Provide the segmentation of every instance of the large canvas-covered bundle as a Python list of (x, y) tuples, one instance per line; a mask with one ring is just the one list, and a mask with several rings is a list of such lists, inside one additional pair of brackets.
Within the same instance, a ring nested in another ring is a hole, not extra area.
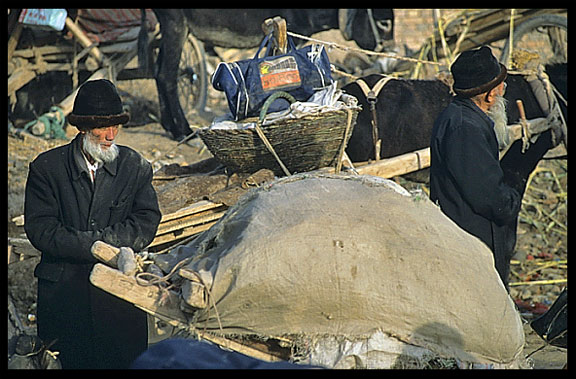
[[(521, 320), (494, 267), (492, 253), (481, 241), (461, 230), (425, 197), (412, 195), (392, 182), (368, 176), (324, 176), (301, 174), (275, 181), (246, 195), (214, 226), (195, 241), (172, 253), (194, 256), (184, 269), (197, 273), (207, 287), (208, 307), (195, 311), (191, 319), (195, 327), (224, 335), (303, 336), (319, 342), (311, 348), (329, 352), (331, 348), (337, 356), (326, 357), (322, 351), (310, 352), (311, 363), (341, 368), (347, 357), (343, 347), (334, 348), (334, 341), (346, 341), (362, 351), (349, 350), (351, 355), (361, 356), (365, 367), (390, 366), (390, 361), (377, 358), (379, 352), (399, 355), (397, 343), (406, 343), (444, 357), (453, 357), (461, 361), (514, 366), (522, 352), (524, 337)], [(390, 344), (382, 339), (397, 342), (387, 353)]]

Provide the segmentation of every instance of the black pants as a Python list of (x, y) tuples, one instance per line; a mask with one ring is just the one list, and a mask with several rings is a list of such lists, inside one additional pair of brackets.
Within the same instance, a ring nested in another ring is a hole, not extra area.
[(57, 283), (42, 279), (38, 279), (38, 334), (45, 344), (51, 344), (50, 350), (59, 352), (58, 357), (64, 369), (128, 368), (137, 356), (146, 350), (148, 334), (146, 313), (127, 302), (93, 286), (89, 281), (90, 267), (66, 271)]

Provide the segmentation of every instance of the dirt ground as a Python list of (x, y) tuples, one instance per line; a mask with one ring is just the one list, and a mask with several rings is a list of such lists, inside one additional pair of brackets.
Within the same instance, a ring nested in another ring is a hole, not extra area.
[[(526, 343), (525, 354), (530, 355), (534, 368), (562, 368), (567, 361), (567, 350), (549, 346), (533, 353), (546, 344), (531, 329), (528, 324), (541, 310), (551, 305), (567, 282), (539, 285), (529, 283), (536, 280), (567, 280), (567, 160), (542, 160), (526, 194), (520, 218), (517, 252), (512, 269), (511, 283), (520, 283), (511, 286), (511, 295), (519, 304), (525, 322)], [(134, 148), (153, 164), (156, 170), (168, 164), (188, 165), (212, 156), (198, 138), (177, 147), (157, 121), (158, 117), (153, 108), (156, 97), (154, 82), (148, 80), (135, 80), (119, 83), (119, 88), (123, 91), (123, 99), (130, 107), (137, 126), (123, 127), (116, 142)], [(25, 238), (24, 231), (13, 219), (23, 214), (23, 195), (29, 162), (41, 152), (68, 141), (58, 140), (45, 141), (31, 136), (22, 139), (8, 135), (8, 237)], [(39, 258), (33, 257), (8, 265), (8, 290), (13, 299), (22, 322), (28, 333), (35, 333), (35, 304), (36, 282), (32, 272)], [(224, 111), (226, 105), (221, 94), (210, 92), (209, 113), (194, 118), (195, 126), (207, 126), (213, 117)], [(70, 127), (67, 132), (70, 138), (75, 134), (74, 128)], [(406, 186), (418, 185), (399, 180)]]

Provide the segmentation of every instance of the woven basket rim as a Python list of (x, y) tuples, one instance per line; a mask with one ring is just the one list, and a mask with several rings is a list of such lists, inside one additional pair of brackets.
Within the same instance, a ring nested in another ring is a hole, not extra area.
[[(329, 116), (336, 113), (342, 113), (346, 116), (348, 114), (347, 110), (352, 110), (356, 115), (363, 109), (359, 106), (351, 106), (345, 108), (337, 109), (326, 111), (307, 114), (296, 118), (289, 118), (281, 119), (271, 122), (267, 123), (263, 123), (261, 126), (263, 129), (267, 127), (279, 125), (286, 122), (305, 121), (312, 119), (325, 118), (327, 114)], [(212, 129), (212, 125), (199, 129), (199, 133), (202, 133), (216, 131), (233, 131), (250, 130), (254, 130), (254, 127), (249, 127), (233, 129), (217, 128), (219, 129)], [(242, 124), (257, 123), (259, 119), (256, 117), (251, 117), (238, 121), (229, 121), (238, 124)]]
[[(284, 163), (291, 166), (297, 172), (301, 172), (311, 170), (331, 164), (337, 157), (344, 138), (349, 113), (347, 109), (351, 110), (351, 123), (345, 143), (350, 139), (360, 107), (350, 107), (318, 113), (308, 114), (298, 118), (283, 119), (270, 124), (261, 126), (278, 154), (284, 156), (291, 164)], [(279, 174), (279, 166), (258, 136), (255, 128), (229, 129), (208, 129), (201, 129), (199, 134), (202, 140), (213, 155), (222, 163), (233, 171), (240, 172), (254, 172), (261, 168), (269, 168)], [(293, 156), (301, 157), (301, 161), (295, 162)], [(316, 141), (315, 147), (310, 146), (310, 141)], [(288, 143), (279, 142), (279, 139)], [(303, 143), (297, 141), (302, 139)]]

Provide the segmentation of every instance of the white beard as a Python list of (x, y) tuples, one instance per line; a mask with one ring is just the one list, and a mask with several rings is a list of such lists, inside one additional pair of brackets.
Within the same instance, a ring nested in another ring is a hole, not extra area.
[(502, 149), (507, 146), (510, 142), (510, 137), (508, 132), (507, 117), (506, 110), (507, 100), (503, 96), (497, 95), (495, 102), (487, 112), (488, 117), (494, 122), (494, 129), (499, 145), (499, 149)]
[(91, 137), (88, 133), (84, 135), (82, 143), (83, 148), (85, 153), (89, 155), (99, 164), (111, 162), (117, 158), (119, 150), (116, 144), (112, 144), (109, 148), (105, 150), (97, 143), (93, 142)]

